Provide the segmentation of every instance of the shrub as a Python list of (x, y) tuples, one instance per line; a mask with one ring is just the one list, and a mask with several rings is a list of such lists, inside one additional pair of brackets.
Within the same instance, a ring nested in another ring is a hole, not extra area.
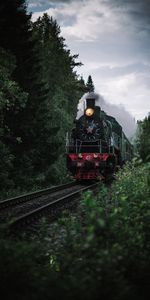
[[(120, 170), (116, 176), (116, 180), (111, 187), (107, 187), (100, 185), (99, 193), (95, 197), (91, 191), (89, 191), (83, 194), (77, 212), (71, 215), (66, 210), (58, 222), (47, 228), (47, 224), (43, 224), (38, 237), (27, 241), (21, 241), (11, 242), (1, 238), (0, 255), (0, 265), (2, 277), (1, 282), (3, 287), (3, 291), (8, 295), (7, 284), (11, 293), (11, 299), (24, 299), (28, 296), (29, 299), (57, 299), (64, 296), (67, 299), (107, 299), (116, 300), (131, 299), (142, 300), (146, 299), (146, 293), (149, 293), (150, 244), (149, 234), (150, 230), (149, 191), (149, 173), (150, 165), (136, 164), (127, 164), (124, 168)], [(27, 296), (27, 287), (29, 291)], [(14, 279), (14, 274), (17, 279)]]

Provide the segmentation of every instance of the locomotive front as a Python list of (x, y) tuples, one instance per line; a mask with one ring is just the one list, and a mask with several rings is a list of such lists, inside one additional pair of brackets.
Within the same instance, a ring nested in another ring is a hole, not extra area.
[(66, 140), (67, 160), (67, 167), (69, 171), (73, 176), (77, 180), (100, 180), (105, 178), (107, 171), (114, 167), (115, 163), (115, 155), (112, 153), (110, 153), (111, 131), (110, 124), (103, 118), (102, 118), (100, 106), (96, 105), (97, 94), (93, 93), (89, 93), (86, 97), (83, 102), (82, 113), (78, 114), (75, 123), (75, 127), (72, 131), (70, 136), (68, 135)]

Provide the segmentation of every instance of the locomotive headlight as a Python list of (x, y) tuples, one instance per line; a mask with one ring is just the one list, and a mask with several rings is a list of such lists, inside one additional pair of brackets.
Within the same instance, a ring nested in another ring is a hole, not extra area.
[(86, 116), (90, 117), (91, 116), (94, 114), (94, 109), (90, 108), (87, 108), (85, 111)]

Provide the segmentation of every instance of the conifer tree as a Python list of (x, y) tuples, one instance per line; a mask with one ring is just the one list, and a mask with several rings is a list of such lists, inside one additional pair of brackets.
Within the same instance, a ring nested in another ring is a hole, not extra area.
[[(64, 152), (65, 148), (64, 144), (66, 131), (70, 128), (75, 116), (74, 114), (78, 100), (83, 92), (83, 86), (81, 92), (80, 83), (76, 74), (73, 70), (75, 66), (79, 66), (82, 64), (75, 61), (78, 57), (78, 55), (71, 55), (64, 42), (64, 38), (60, 36), (60, 28), (55, 20), (51, 17), (46, 14), (44, 14), (42, 18), (40, 17), (37, 21), (33, 23), (33, 30), (34, 36), (38, 39), (39, 43), (40, 55), (42, 63), (42, 72), (43, 76), (46, 81), (47, 85), (49, 91), (47, 100), (48, 102), (50, 117), (51, 143), (51, 150), (49, 154), (51, 164), (53, 162), (52, 166), (54, 167), (52, 172), (50, 165), (49, 173), (54, 174), (57, 168), (57, 163), (55, 162), (54, 153), (57, 155), (57, 162), (59, 162), (59, 159)], [(56, 135), (52, 135), (53, 131)]]
[(17, 152), (19, 149), (22, 142), (22, 136), (20, 135), (18, 130), (20, 126), (20, 115), (24, 108), (28, 99), (28, 94), (24, 92), (19, 86), (11, 77), (13, 71), (15, 67), (15, 59), (9, 52), (4, 50), (5, 49), (0, 48), (0, 157), (1, 155), (0, 164), (0, 189), (2, 194), (1, 196), (5, 195), (10, 188), (14, 188), (16, 179), (14, 175), (15, 173), (15, 162), (18, 158), (17, 157)]
[(11, 53), (15, 56), (17, 68), (14, 71), (14, 78), (20, 83), (23, 88), (27, 88), (28, 84), (26, 81), (30, 81), (32, 65), (31, 62), (31, 57), (33, 60), (32, 50), (33, 52), (33, 47), (32, 34), (30, 29), (30, 25), (31, 15), (27, 14), (26, 7), (26, 0), (19, 0), (21, 1), (16, 0), (10, 1), (12, 0), (1, 0), (0, 5), (0, 46), (7, 50), (11, 51)]
[(0, 101), (1, 125), (2, 129), (0, 129), (1, 137), (0, 141), (3, 149), (3, 153), (7, 155), (6, 165), (7, 175), (2, 177), (7, 180), (10, 176), (18, 187), (29, 189), (37, 184), (36, 186), (49, 185), (52, 180), (56, 180), (58, 174), (63, 178), (59, 168), (62, 164), (62, 154), (65, 150), (64, 142), (67, 129), (71, 127), (71, 123), (74, 119), (73, 115), (78, 101), (83, 93), (85, 86), (84, 82), (79, 80), (73, 67), (82, 65), (74, 60), (78, 59), (78, 55), (71, 55), (64, 42), (64, 38), (60, 36), (60, 28), (55, 20), (51, 18), (46, 14), (34, 23), (31, 22), (31, 16), (26, 12), (26, 0), (2, 0), (0, 4), (0, 47), (4, 48), (0, 52), (7, 66), (3, 73), (2, 68), (4, 67), (0, 65), (1, 85)]
[(83, 94), (87, 92), (87, 88), (83, 77), (81, 76), (78, 81), (78, 88), (82, 95)]
[(15, 113), (9, 114), (9, 123), (13, 124), (13, 132), (14, 136), (21, 136), (21, 143), (15, 147), (12, 143), (12, 152), (16, 158), (14, 163), (16, 176), (19, 177), (15, 180), (19, 185), (23, 184), (24, 186), (29, 181), (33, 182), (35, 173), (38, 178), (38, 172), (42, 171), (48, 163), (48, 158), (47, 154), (49, 146), (47, 140), (49, 133), (47, 129), (47, 126), (49, 119), (47, 104), (47, 89), (41, 74), (41, 67), (39, 59), (39, 52), (36, 41), (33, 37), (31, 27), (31, 16), (27, 14), (26, 7), (26, 0), (16, 1), (7, 0), (5, 1), (2, 0), (0, 4), (0, 46), (10, 51), (14, 55), (16, 62), (16, 66), (13, 70), (11, 78), (19, 83), (19, 85), (24, 91), (28, 93), (28, 98), (24, 105), (24, 109), (20, 111), (16, 119)]
[(139, 153), (141, 157), (144, 162), (149, 161), (150, 161), (150, 113), (147, 118), (146, 116), (145, 119), (142, 121), (138, 121), (138, 127), (137, 142), (137, 146)]
[(88, 92), (94, 92), (95, 89), (91, 75), (89, 75), (87, 81), (86, 85)]

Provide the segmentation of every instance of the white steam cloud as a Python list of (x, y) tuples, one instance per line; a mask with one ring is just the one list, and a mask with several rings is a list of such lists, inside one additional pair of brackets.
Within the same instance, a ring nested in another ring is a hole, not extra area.
[[(119, 105), (114, 105), (109, 103), (100, 95), (94, 93), (96, 96), (96, 103), (95, 101), (96, 106), (100, 106), (101, 110), (102, 110), (109, 115), (114, 117), (117, 121), (122, 127), (124, 132), (127, 137), (127, 138), (131, 139), (135, 134), (137, 125), (136, 124), (135, 120), (132, 116), (121, 104)], [(85, 103), (88, 93), (85, 93), (79, 101), (77, 108), (78, 109), (76, 119), (78, 119), (83, 115), (85, 107)]]

